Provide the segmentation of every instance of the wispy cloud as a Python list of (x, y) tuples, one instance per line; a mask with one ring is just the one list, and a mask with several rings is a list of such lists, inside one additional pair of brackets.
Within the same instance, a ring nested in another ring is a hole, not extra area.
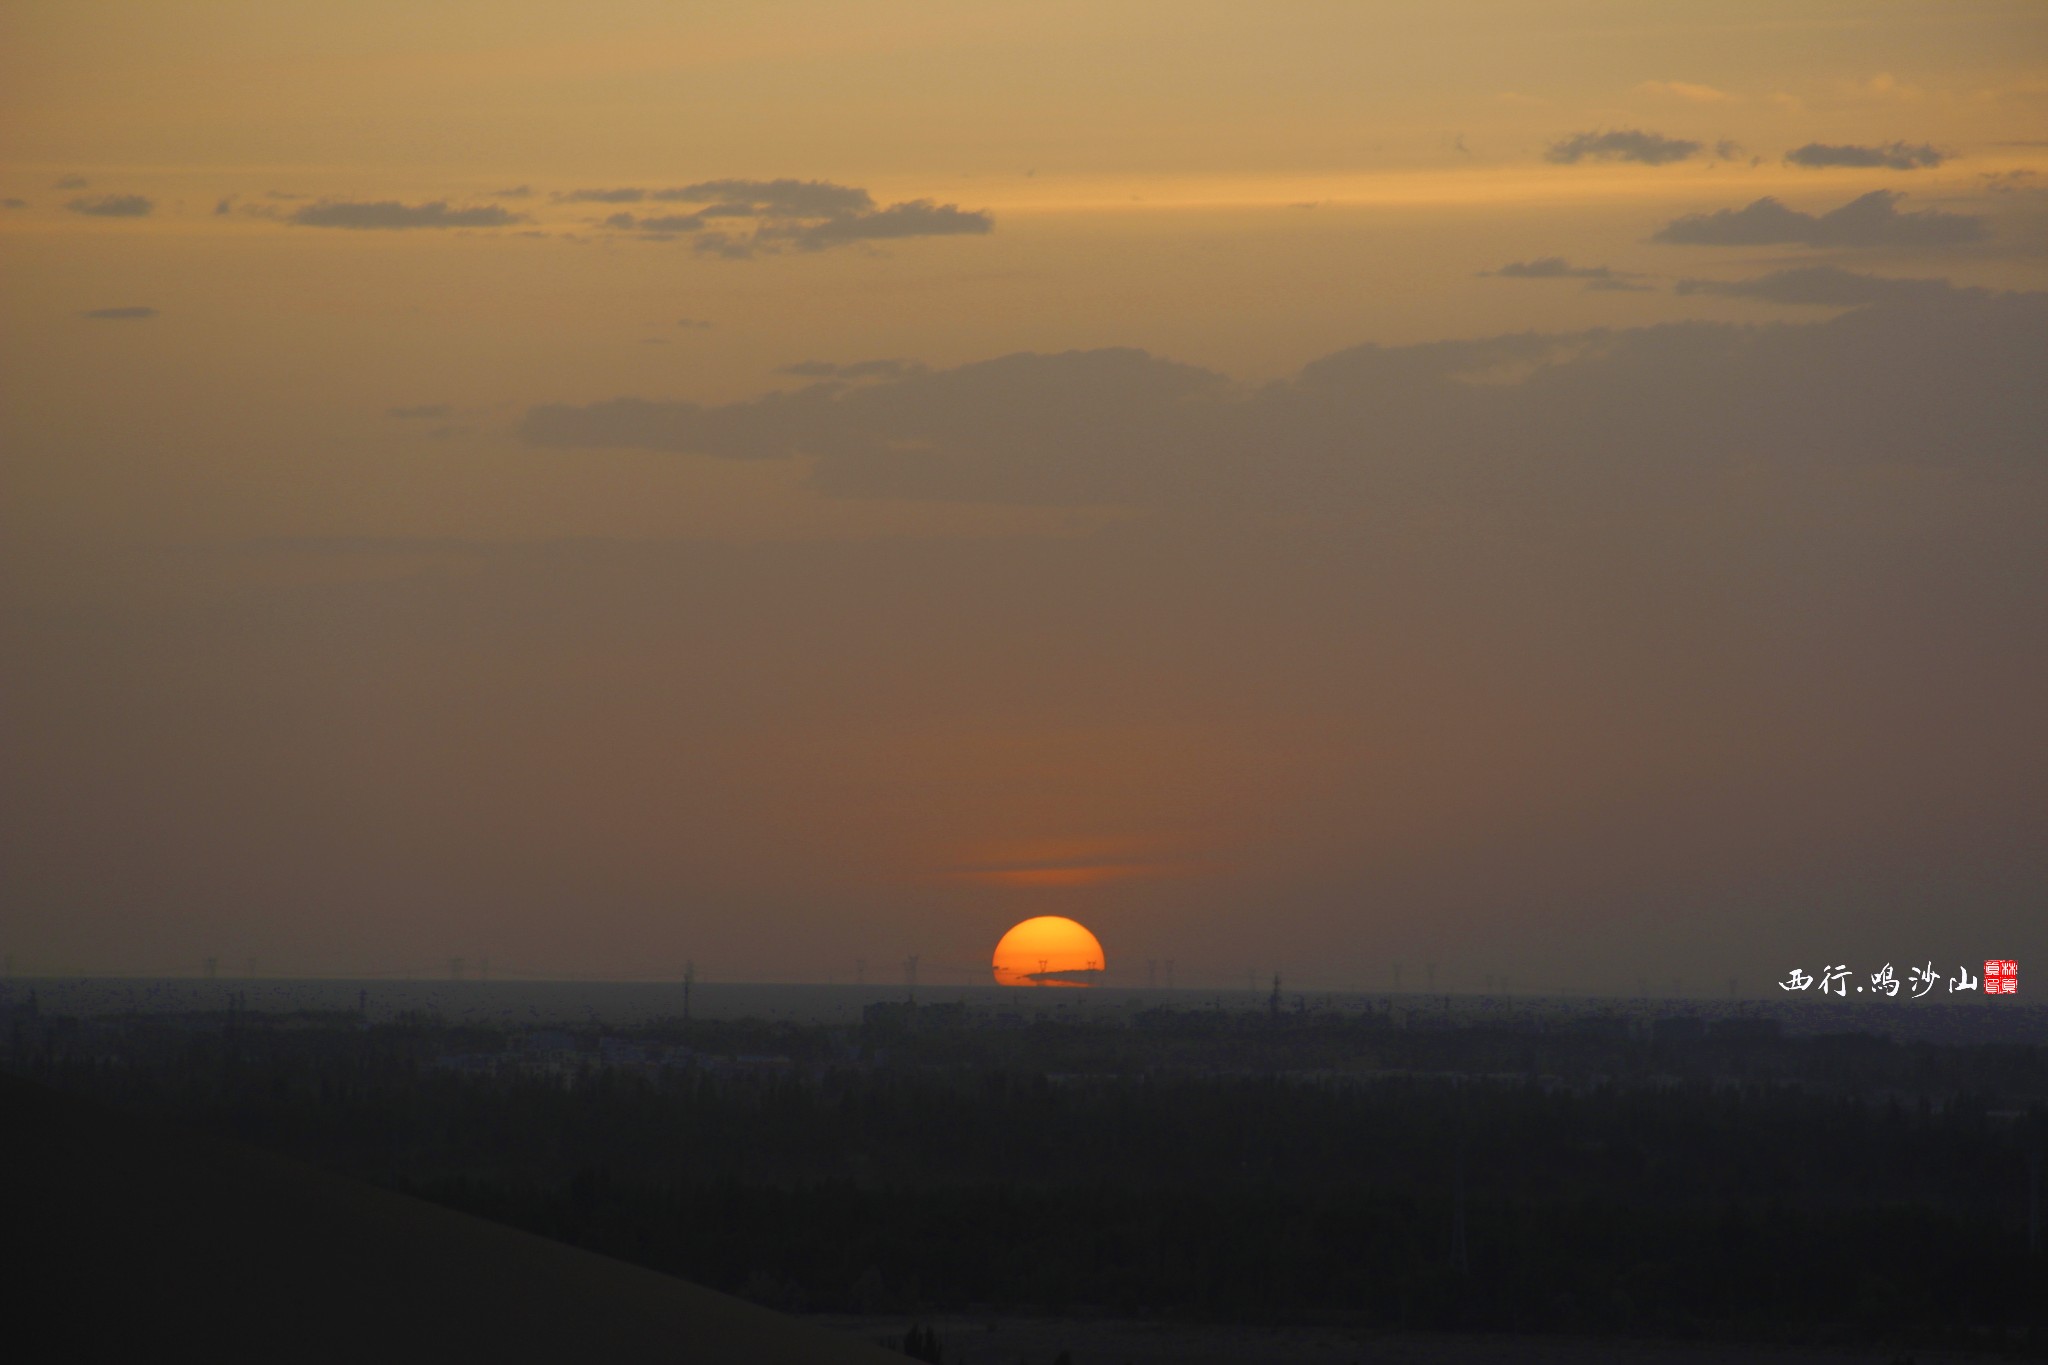
[(689, 202), (712, 204), (716, 216), (748, 216), (810, 218), (864, 213), (874, 207), (874, 201), (866, 189), (820, 181), (803, 181), (787, 178), (768, 180), (728, 179), (700, 182), (673, 192), (673, 197)]
[(1823, 265), (1785, 269), (1750, 279), (1731, 281), (1680, 279), (1674, 291), (1681, 295), (1713, 294), (1795, 305), (1857, 308), (1885, 304), (1936, 303), (1962, 292), (1984, 296), (1983, 290), (1960, 291), (1947, 280), (1935, 278), (1890, 278)]
[(812, 360), (779, 367), (777, 372), (794, 376), (812, 378), (867, 379), (897, 379), (924, 372), (928, 368), (921, 362), (903, 359), (877, 359), (844, 364)]
[(1895, 205), (1903, 196), (1891, 191), (1877, 189), (1825, 214), (1814, 215), (1792, 210), (1773, 197), (1763, 197), (1741, 209), (1683, 216), (1663, 226), (1651, 240), (1673, 244), (1727, 246), (1794, 244), (1828, 247), (1944, 247), (1981, 240), (1987, 227), (1981, 217), (1936, 210), (1900, 214)]
[(1649, 165), (1661, 165), (1688, 159), (1700, 153), (1704, 144), (1693, 140), (1667, 137), (1657, 133), (1633, 129), (1578, 133), (1553, 143), (1545, 154), (1546, 160), (1559, 164), (1574, 164), (1587, 160), (1626, 161)]
[(88, 310), (82, 313), (82, 317), (98, 320), (147, 320), (159, 316), (159, 310), (153, 307), (143, 306), (117, 306)]
[[(818, 488), (838, 495), (1071, 505), (1374, 506), (1395, 490), (1498, 489), (1506, 479), (1565, 489), (1642, 476), (1646, 448), (1675, 471), (1754, 447), (1760, 432), (1779, 430), (1787, 458), (1833, 461), (2031, 461), (2048, 403), (2038, 338), (2048, 319), (2048, 296), (1957, 290), (1940, 281), (1898, 281), (1825, 270), (1688, 286), (1687, 292), (1847, 307), (1850, 313), (1829, 323), (1762, 328), (1702, 322), (1553, 335), (1524, 334), (1396, 347), (1362, 346), (1317, 360), (1291, 380), (1248, 392), (1215, 373), (1130, 350), (1015, 355), (945, 370), (893, 369), (861, 384), (824, 383), (723, 406), (633, 398), (529, 408), (517, 430), (530, 446), (667, 450), (742, 460), (807, 458)], [(807, 377), (840, 379), (846, 367), (816, 362), (794, 368)]]
[(873, 208), (874, 202), (867, 190), (826, 181), (805, 181), (792, 178), (762, 179), (726, 178), (664, 188), (630, 186), (575, 189), (550, 196), (558, 202), (622, 203), (667, 202), (707, 205), (708, 216), (760, 216), (823, 217), (835, 214), (860, 212)]
[(666, 215), (641, 217), (625, 212), (611, 214), (604, 220), (602, 226), (619, 231), (635, 231), (654, 234), (670, 234), (700, 231), (705, 224), (701, 214)]
[(69, 211), (89, 216), (131, 218), (148, 216), (154, 208), (153, 200), (134, 193), (91, 197), (78, 197), (67, 202), (65, 206)]
[(631, 203), (641, 202), (649, 197), (650, 192), (644, 188), (622, 187), (618, 188), (588, 188), (556, 193), (551, 196), (556, 202)]
[(1589, 266), (1573, 266), (1563, 257), (1552, 256), (1508, 263), (1495, 270), (1477, 272), (1479, 276), (1519, 279), (1574, 279), (1583, 281), (1583, 290), (1598, 292), (1651, 292), (1652, 286), (1636, 282), (1636, 276), (1630, 272), (1617, 271), (1605, 265)]
[(497, 227), (531, 220), (495, 205), (451, 209), (444, 200), (412, 205), (394, 201), (322, 201), (302, 207), (289, 215), (287, 221), (300, 226), (368, 230), (431, 229)]
[(2040, 174), (2030, 169), (2015, 169), (2006, 171), (1981, 173), (1980, 177), (1986, 190), (1991, 194), (2010, 195), (2030, 192), (2039, 193), (2048, 187), (2043, 185)]
[(1911, 145), (1896, 141), (1886, 144), (1872, 145), (1808, 143), (1785, 154), (1785, 161), (1790, 164), (1810, 168), (1882, 168), (1906, 171), (1940, 166), (1948, 158), (1946, 154), (1929, 144)]
[(1590, 279), (1618, 278), (1618, 274), (1607, 266), (1573, 266), (1564, 257), (1552, 256), (1508, 263), (1495, 270), (1478, 272), (1482, 276), (1530, 279), (1577, 278)]
[(574, 191), (558, 197), (564, 201), (627, 203), (663, 201), (702, 205), (689, 213), (644, 215), (622, 210), (603, 219), (602, 227), (659, 239), (690, 234), (698, 253), (735, 259), (787, 250), (818, 251), (859, 242), (937, 236), (985, 234), (993, 230), (994, 220), (990, 214), (926, 200), (907, 201), (879, 208), (867, 190), (831, 182), (788, 179), (722, 179), (657, 191), (635, 187)]
[(931, 236), (987, 234), (993, 230), (993, 218), (985, 212), (961, 210), (958, 206), (921, 200), (896, 204), (874, 212), (838, 214), (815, 223), (792, 228), (768, 227), (760, 235), (769, 240), (784, 236), (802, 250), (819, 250), (849, 242)]

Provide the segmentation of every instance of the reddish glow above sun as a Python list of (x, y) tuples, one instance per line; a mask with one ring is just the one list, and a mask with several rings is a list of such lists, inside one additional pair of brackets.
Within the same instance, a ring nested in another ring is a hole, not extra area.
[(993, 954), (993, 971), (996, 984), (1010, 986), (1087, 986), (1106, 969), (1106, 957), (1095, 935), (1076, 921), (1061, 916), (1040, 916), (1017, 923), (1002, 937)]

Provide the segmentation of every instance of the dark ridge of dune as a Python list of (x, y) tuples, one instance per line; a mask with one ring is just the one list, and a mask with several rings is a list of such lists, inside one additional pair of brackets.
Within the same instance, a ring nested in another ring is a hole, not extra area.
[(206, 1358), (323, 1361), (483, 1360), (854, 1365), (901, 1365), (903, 1357), (689, 1283), (257, 1151), (111, 1110), (12, 1076), (0, 1076), (0, 1161), (4, 1174), (8, 1346), (47, 1342), (42, 1359), (151, 1358), (172, 1351)]

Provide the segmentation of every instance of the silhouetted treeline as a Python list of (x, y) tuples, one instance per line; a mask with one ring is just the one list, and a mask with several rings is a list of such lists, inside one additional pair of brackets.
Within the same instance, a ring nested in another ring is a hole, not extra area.
[(602, 1053), (591, 1030), (548, 1042), (418, 1020), (371, 1028), (351, 1019), (150, 1021), (40, 1032), (17, 1046), (14, 1065), (66, 1086), (155, 1111), (519, 1226), (787, 1308), (850, 1311), (1101, 1309), (1253, 1321), (1369, 1324), (2042, 1346), (2045, 1261), (2030, 1245), (2031, 1167), (2048, 1133), (2048, 1048), (1898, 1046), (1876, 1039), (1629, 1039), (1600, 1028), (1533, 1037), (1478, 1030), (1419, 1032), (1363, 1022), (1153, 1019), (1138, 1027), (933, 1028), (885, 1015), (863, 1032), (762, 1024), (667, 1024)]

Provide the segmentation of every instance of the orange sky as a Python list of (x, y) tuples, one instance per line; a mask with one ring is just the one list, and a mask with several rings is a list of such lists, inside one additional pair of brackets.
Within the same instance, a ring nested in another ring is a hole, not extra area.
[(2035, 3), (1224, 5), (945, 3), (178, 5), (13, 3), (0, 19), (0, 741), (11, 780), (0, 804), (0, 945), (20, 969), (188, 971), (210, 955), (308, 973), (383, 972), (486, 954), (506, 973), (660, 974), (687, 957), (726, 979), (850, 979), (857, 958), (922, 953), (930, 981), (979, 979), (995, 936), (1028, 914), (1074, 914), (1119, 945), (1121, 967), (1174, 955), (1184, 984), (1279, 970), (1306, 986), (1386, 985), (1397, 960), (1574, 988), (1771, 978), (1819, 953), (2011, 955), (2039, 938), (2043, 772), (2039, 413), (2048, 345), (2048, 21)]

